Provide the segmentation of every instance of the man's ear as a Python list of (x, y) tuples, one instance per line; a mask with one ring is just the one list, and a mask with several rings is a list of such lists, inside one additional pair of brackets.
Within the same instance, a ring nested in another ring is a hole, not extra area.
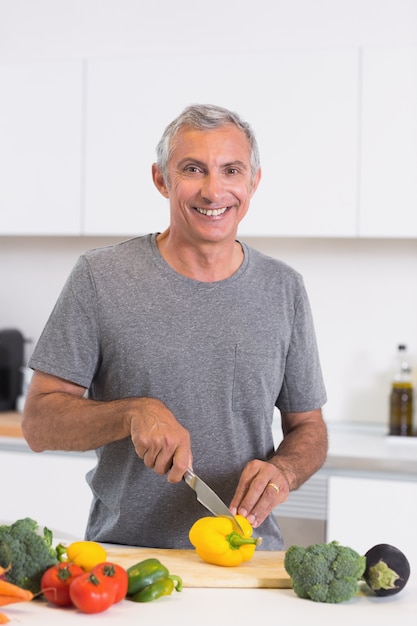
[(155, 162), (152, 166), (152, 175), (153, 181), (156, 187), (163, 196), (167, 198), (169, 197), (168, 189), (165, 182), (164, 178), (160, 169)]
[(252, 197), (256, 190), (258, 186), (261, 179), (262, 173), (261, 168), (259, 168), (256, 173), (252, 182), (251, 193), (251, 197)]

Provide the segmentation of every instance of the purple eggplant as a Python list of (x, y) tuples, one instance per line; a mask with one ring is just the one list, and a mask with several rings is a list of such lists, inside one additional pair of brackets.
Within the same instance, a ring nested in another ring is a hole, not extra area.
[(410, 565), (408, 560), (402, 551), (392, 545), (386, 544), (377, 544), (367, 551), (365, 555), (366, 559), (366, 567), (363, 578), (372, 591), (378, 596), (386, 596), (395, 594), (401, 591), (408, 581), (410, 574)]

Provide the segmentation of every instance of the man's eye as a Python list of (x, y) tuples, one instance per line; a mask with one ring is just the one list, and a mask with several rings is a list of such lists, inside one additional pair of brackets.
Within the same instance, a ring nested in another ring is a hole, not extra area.
[(186, 172), (195, 173), (197, 173), (201, 171), (197, 166), (189, 165), (191, 166), (187, 166), (185, 169)]
[(238, 173), (238, 169), (236, 168), (228, 168), (227, 171), (227, 173), (233, 175)]

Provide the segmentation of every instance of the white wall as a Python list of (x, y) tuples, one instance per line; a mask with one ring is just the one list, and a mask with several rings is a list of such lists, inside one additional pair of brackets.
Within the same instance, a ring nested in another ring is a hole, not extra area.
[[(405, 45), (417, 44), (417, 1), (411, 0), (260, 0), (256, 2), (216, 0), (201, 5), (182, 0), (147, 3), (139, 0), (0, 0), (0, 60), (85, 58), (171, 52), (195, 54), (214, 51), (254, 51), (284, 48)], [(352, 421), (386, 423), (391, 359), (398, 342), (408, 342), (417, 366), (417, 240), (252, 239), (247, 241), (266, 253), (289, 262), (304, 275), (312, 304), (329, 398), (325, 416), (330, 421)], [(22, 237), (0, 237), (0, 327), (18, 327), (28, 338), (37, 339), (66, 277), (77, 257), (85, 249), (112, 242), (117, 239)]]
[(196, 54), (214, 51), (248, 51), (317, 46), (332, 47), (359, 45), (404, 45), (416, 42), (417, 8), (415, 0), (241, 0), (237, 3), (233, 0), (212, 0), (206, 3), (191, 3), (187, 0), (160, 0), (156, 2), (141, 0), (0, 0), (0, 60), (67, 58), (124, 55), (163, 52)]

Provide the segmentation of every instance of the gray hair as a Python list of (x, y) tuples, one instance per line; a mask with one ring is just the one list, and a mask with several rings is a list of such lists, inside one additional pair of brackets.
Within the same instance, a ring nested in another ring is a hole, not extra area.
[(250, 161), (252, 178), (252, 182), (260, 166), (259, 151), (255, 135), (250, 125), (246, 122), (236, 113), (224, 108), (213, 105), (202, 105), (194, 104), (185, 108), (180, 115), (171, 122), (166, 128), (156, 148), (157, 156), (157, 164), (163, 176), (166, 185), (169, 186), (168, 175), (168, 163), (174, 147), (173, 140), (178, 131), (182, 128), (187, 126), (202, 131), (211, 130), (224, 127), (228, 125), (234, 125), (244, 132), (248, 140), (250, 152)]

